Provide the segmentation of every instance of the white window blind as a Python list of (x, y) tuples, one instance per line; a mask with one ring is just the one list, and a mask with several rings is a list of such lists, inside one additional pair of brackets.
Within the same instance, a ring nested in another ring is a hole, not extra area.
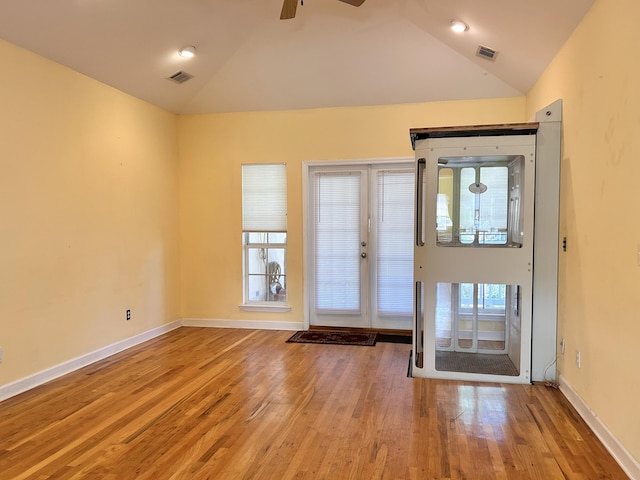
[(315, 269), (316, 311), (344, 311), (354, 313), (360, 312), (360, 275), (361, 261), (360, 257), (361, 225), (361, 175), (357, 172), (333, 172), (331, 173), (319, 173), (314, 176), (315, 206), (314, 218), (315, 236)]
[(284, 232), (287, 228), (287, 203), (286, 164), (252, 164), (242, 166), (242, 201), (243, 231), (278, 232)]
[(413, 253), (414, 199), (415, 177), (414, 172), (384, 170), (377, 173), (377, 200), (378, 209), (377, 220), (378, 224), (377, 233), (377, 267), (378, 313), (384, 315), (410, 315), (413, 311)]

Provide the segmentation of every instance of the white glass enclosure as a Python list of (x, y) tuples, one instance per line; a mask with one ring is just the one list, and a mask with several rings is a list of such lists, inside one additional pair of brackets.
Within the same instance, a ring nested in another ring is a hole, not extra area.
[(414, 376), (526, 383), (530, 381), (532, 276), (533, 262), (533, 221), (536, 136), (530, 132), (524, 135), (482, 136), (467, 138), (433, 138), (416, 143), (416, 193), (415, 296), (414, 355), (412, 369)]

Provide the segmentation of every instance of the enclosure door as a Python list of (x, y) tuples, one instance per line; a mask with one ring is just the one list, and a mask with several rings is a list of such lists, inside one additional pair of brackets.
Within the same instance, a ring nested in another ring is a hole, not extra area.
[(310, 325), (324, 326), (410, 330), (412, 317), (413, 253), (413, 191), (415, 180), (413, 164), (379, 164), (375, 165), (350, 165), (313, 167), (309, 171), (309, 246), (310, 286), (309, 291)]
[[(416, 147), (417, 199), (415, 264), (416, 291), (415, 366), (419, 376), (438, 378), (492, 380), (524, 383), (530, 380), (534, 183), (535, 161), (535, 135), (430, 140), (427, 148)], [(503, 354), (514, 367), (509, 379), (501, 378), (502, 373), (477, 373), (474, 367), (446, 366), (445, 358), (468, 365), (488, 353)], [(476, 356), (456, 356), (457, 351)]]

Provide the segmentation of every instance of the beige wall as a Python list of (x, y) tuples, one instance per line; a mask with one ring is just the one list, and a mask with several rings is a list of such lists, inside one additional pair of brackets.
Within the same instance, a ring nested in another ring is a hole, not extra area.
[[(640, 4), (637, 0), (597, 0), (594, 6), (526, 98), (528, 116), (557, 98), (562, 98), (564, 114), (561, 195), (561, 235), (568, 238), (567, 252), (560, 254), (560, 272), (559, 339), (566, 338), (566, 354), (559, 358), (558, 367), (561, 375), (636, 459), (640, 459), (640, 370), (638, 366), (640, 331), (639, 295), (640, 289), (640, 272), (638, 250), (640, 243), (640, 217), (635, 210), (639, 206), (638, 185), (640, 174), (640, 64), (638, 60)], [(576, 363), (576, 350), (581, 350), (582, 366), (578, 369)]]
[[(220, 114), (179, 117), (180, 160), (182, 311), (184, 317), (223, 320), (246, 320), (303, 321), (302, 166), (303, 161), (400, 157), (413, 157), (408, 129), (415, 127), (513, 122), (525, 120), (525, 107), (523, 98), (414, 104), (391, 106), (308, 110), (277, 112)], [(286, 162), (288, 179), (288, 294), (291, 312), (272, 314), (241, 311), (238, 307), (242, 302), (241, 205), (241, 163)]]
[[(179, 318), (179, 305), (177, 117), (0, 40), (0, 217), (0, 343), (5, 355), (0, 367), (1, 386)], [(132, 309), (132, 321), (125, 321), (125, 309)]]

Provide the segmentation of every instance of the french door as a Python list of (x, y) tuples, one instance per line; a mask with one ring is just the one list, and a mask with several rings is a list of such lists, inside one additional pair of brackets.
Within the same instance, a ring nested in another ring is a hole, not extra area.
[(308, 251), (309, 255), (309, 325), (324, 326), (411, 330), (413, 307), (413, 254), (414, 168), (412, 163), (316, 166), (309, 169)]

